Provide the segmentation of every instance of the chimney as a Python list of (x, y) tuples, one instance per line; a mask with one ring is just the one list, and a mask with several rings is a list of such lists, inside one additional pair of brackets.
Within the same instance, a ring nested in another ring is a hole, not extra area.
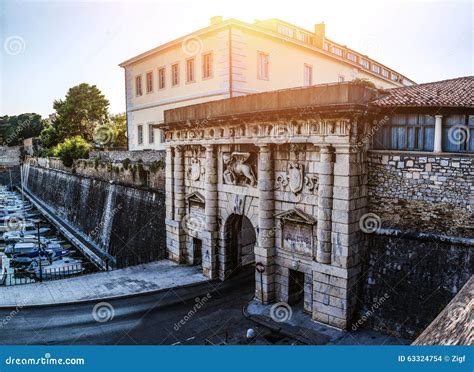
[(324, 43), (325, 37), (325, 26), (324, 22), (318, 24), (317, 25), (316, 23), (314, 28), (315, 32), (315, 43), (318, 47), (322, 48)]
[(215, 16), (210, 18), (210, 23), (211, 25), (215, 25), (221, 23), (223, 21), (223, 17), (221, 16)]

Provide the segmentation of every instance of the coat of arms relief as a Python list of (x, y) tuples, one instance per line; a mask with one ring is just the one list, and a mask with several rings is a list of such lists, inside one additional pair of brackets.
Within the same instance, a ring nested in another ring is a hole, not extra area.
[(316, 189), (317, 191), (318, 179), (316, 176), (311, 176), (305, 175), (304, 168), (304, 164), (299, 160), (302, 149), (298, 145), (293, 145), (289, 148), (295, 155), (296, 160), (290, 161), (288, 165), (286, 174), (277, 176), (275, 184), (275, 189), (284, 191), (287, 188), (296, 195), (302, 192), (304, 188), (308, 191), (311, 192)]
[(199, 180), (201, 176), (204, 172), (201, 167), (201, 162), (199, 158), (200, 152), (200, 147), (198, 146), (193, 146), (191, 150), (192, 154), (190, 162), (190, 166), (188, 168), (186, 172), (188, 179), (192, 181), (199, 181)]

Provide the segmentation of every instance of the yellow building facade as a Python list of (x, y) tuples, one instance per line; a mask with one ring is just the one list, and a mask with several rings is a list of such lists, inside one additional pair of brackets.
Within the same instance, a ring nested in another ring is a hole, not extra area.
[(161, 131), (153, 126), (163, 122), (164, 110), (253, 93), (359, 79), (368, 79), (380, 88), (391, 88), (414, 84), (410, 79), (372, 59), (326, 38), (324, 24), (317, 24), (312, 32), (276, 19), (260, 21), (251, 24), (232, 19), (224, 20), (220, 17), (212, 17), (210, 26), (160, 46), (130, 59), (119, 65), (125, 69), (125, 83), (129, 150), (164, 149)]

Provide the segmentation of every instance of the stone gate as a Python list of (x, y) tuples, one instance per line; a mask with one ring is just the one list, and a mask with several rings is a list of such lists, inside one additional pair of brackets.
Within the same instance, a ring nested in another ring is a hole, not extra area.
[[(348, 83), (341, 83), (257, 94), (174, 109), (165, 112), (165, 123), (159, 126), (165, 132), (166, 148), (166, 220), (168, 257), (179, 263), (202, 264), (203, 273), (210, 278), (225, 279), (246, 263), (260, 262), (266, 267), (263, 275), (256, 274), (255, 295), (264, 303), (281, 302), (302, 302), (305, 310), (316, 320), (340, 328), (348, 328), (356, 303), (361, 262), (362, 238), (358, 220), (366, 212), (367, 196), (367, 172), (365, 164), (365, 137), (374, 114), (367, 104), (377, 94), (373, 89)], [(252, 242), (251, 233), (244, 233), (248, 241), (236, 244), (237, 235), (231, 231), (241, 229), (245, 222), (257, 239), (252, 252), (247, 251)]]

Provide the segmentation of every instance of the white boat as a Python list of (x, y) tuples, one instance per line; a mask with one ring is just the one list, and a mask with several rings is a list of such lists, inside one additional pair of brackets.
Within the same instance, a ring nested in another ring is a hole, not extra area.
[[(24, 229), (9, 231), (5, 231), (1, 236), (2, 239), (6, 241), (10, 240), (17, 237), (22, 237), (26, 235), (36, 235), (37, 237), (38, 230), (36, 226), (32, 225), (26, 225), (25, 224)], [(51, 228), (45, 227), (40, 227), (39, 231), (40, 235), (41, 236), (49, 232)], [(1, 230), (1, 226), (0, 226), (0, 232)]]
[[(5, 249), (4, 253), (7, 255), (22, 254), (32, 252), (38, 249), (38, 243), (36, 242), (20, 242), (18, 243), (13, 243), (7, 246)], [(58, 249), (62, 248), (61, 244), (54, 242), (50, 242), (45, 245), (42, 245), (42, 248), (47, 249), (49, 248), (54, 249)]]
[[(41, 271), (41, 275), (43, 279), (55, 279), (64, 277), (69, 276), (77, 275), (83, 272), (84, 268), (81, 261), (73, 258), (65, 257), (65, 258), (58, 260), (52, 262), (46, 265), (42, 264)], [(40, 269), (39, 262), (33, 261), (30, 265), (25, 271), (38, 278), (36, 279), (40, 278)]]

